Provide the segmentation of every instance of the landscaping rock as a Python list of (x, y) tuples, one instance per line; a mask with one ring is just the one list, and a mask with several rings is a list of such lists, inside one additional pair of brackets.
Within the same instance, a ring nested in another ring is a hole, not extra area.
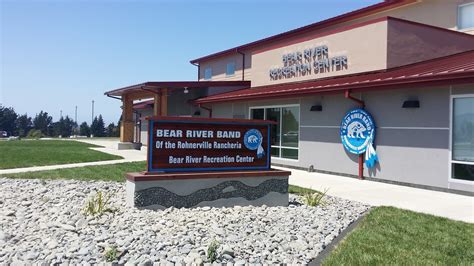
[[(313, 259), (345, 228), (370, 207), (359, 203), (327, 196), (323, 206), (313, 207), (303, 205), (300, 197), (291, 194), (289, 207), (263, 207), (238, 206), (231, 208), (216, 208), (206, 207), (187, 209), (170, 208), (156, 211), (130, 208), (125, 205), (125, 187), (123, 183), (98, 181), (88, 182), (69, 180), (40, 181), (0, 178), (0, 195), (4, 198), (0, 215), (0, 265), (19, 264), (39, 264), (86, 265), (105, 264), (105, 253), (116, 247), (115, 263), (130, 265), (173, 264), (183, 264), (204, 265), (208, 264), (207, 251), (210, 243), (217, 242), (217, 256), (219, 264), (233, 263), (237, 265), (252, 264), (307, 264)], [(96, 216), (86, 216), (80, 212), (90, 195), (98, 191), (106, 191), (112, 194), (109, 207), (114, 208), (114, 212)], [(42, 200), (46, 196), (48, 200)]]

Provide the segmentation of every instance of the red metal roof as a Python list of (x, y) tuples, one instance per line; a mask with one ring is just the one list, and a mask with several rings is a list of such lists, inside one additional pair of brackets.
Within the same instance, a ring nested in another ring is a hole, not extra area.
[(195, 100), (196, 104), (221, 102), (257, 100), (265, 100), (273, 98), (286, 98), (297, 97), (310, 94), (325, 93), (338, 93), (346, 90), (357, 91), (361, 91), (420, 87), (440, 85), (449, 85), (470, 83), (474, 83), (474, 51), (466, 52), (395, 68), (372, 72), (366, 72), (357, 74), (299, 82), (271, 85), (249, 88), (211, 96)]
[(133, 104), (133, 108), (134, 110), (138, 110), (153, 109), (154, 104), (154, 100), (148, 100), (144, 101), (136, 103)]
[(385, 1), (337, 16), (292, 30), (275, 35), (249, 43), (202, 57), (189, 61), (193, 64), (197, 63), (201, 61), (226, 55), (263, 45), (273, 42), (300, 35), (307, 32), (322, 29), (329, 26), (349, 21), (381, 12), (416, 2), (418, 0), (385, 0)]
[(104, 93), (105, 95), (110, 96), (120, 96), (126, 93), (130, 93), (146, 89), (147, 90), (153, 90), (163, 88), (171, 89), (175, 89), (190, 88), (188, 89), (197, 88), (225, 87), (246, 87), (250, 86), (251, 82), (249, 81), (162, 81), (158, 82), (147, 82), (125, 87), (109, 91)]

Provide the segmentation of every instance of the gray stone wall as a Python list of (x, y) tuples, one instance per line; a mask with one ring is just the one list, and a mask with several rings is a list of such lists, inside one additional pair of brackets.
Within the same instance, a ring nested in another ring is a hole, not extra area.
[(268, 206), (288, 206), (288, 177), (244, 177), (242, 178), (214, 178), (171, 180), (143, 181), (138, 181), (134, 182), (127, 180), (127, 204), (136, 207), (141, 208), (158, 209), (172, 207), (180, 208), (184, 207), (186, 208), (203, 206), (224, 207), (228, 207), (238, 205), (242, 206), (251, 205), (256, 206), (264, 204)]

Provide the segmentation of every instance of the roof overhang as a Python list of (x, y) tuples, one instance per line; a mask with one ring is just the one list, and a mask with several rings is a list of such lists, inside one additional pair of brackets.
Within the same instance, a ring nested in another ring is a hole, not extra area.
[(104, 94), (108, 96), (114, 97), (118, 97), (127, 94), (141, 93), (145, 91), (151, 93), (155, 92), (158, 93), (162, 89), (181, 89), (185, 88), (192, 89), (204, 88), (223, 87), (250, 87), (251, 83), (250, 81), (160, 81), (158, 82), (147, 82), (125, 87), (105, 92)]
[(431, 88), (435, 86), (465, 84), (474, 83), (474, 50), (453, 55), (386, 70), (375, 71), (336, 77), (305, 81), (272, 85), (268, 85), (246, 89), (238, 90), (226, 93), (209, 96), (195, 100), (195, 104), (227, 102), (246, 101), (264, 100), (280, 98), (293, 98), (307, 95), (322, 94), (341, 93), (347, 90), (356, 91), (369, 91), (408, 88), (421, 87), (427, 87)]

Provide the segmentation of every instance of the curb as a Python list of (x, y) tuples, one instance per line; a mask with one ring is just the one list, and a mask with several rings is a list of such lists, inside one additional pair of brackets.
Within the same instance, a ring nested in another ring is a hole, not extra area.
[(371, 208), (366, 211), (362, 213), (360, 217), (358, 218), (347, 227), (325, 248), (317, 255), (318, 256), (311, 261), (310, 261), (309, 265), (321, 265), (324, 260), (332, 253), (338, 245), (348, 234), (352, 232), (372, 209), (373, 208)]

